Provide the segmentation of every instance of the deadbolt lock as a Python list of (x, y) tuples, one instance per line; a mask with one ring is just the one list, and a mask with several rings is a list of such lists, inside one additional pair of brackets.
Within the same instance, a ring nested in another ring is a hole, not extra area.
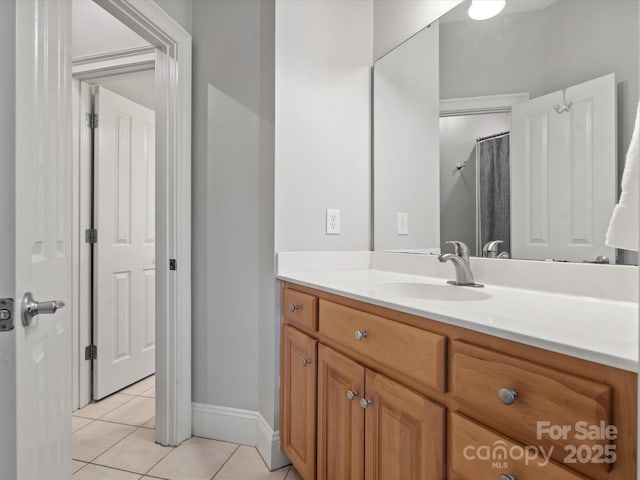
[(13, 313), (14, 301), (12, 298), (0, 298), (0, 332), (10, 331), (14, 329), (14, 317)]

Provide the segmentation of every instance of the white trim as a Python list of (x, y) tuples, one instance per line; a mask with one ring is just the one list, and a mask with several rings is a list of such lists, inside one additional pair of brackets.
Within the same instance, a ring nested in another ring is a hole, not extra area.
[[(177, 445), (192, 435), (191, 376), (191, 107), (192, 39), (190, 34), (154, 2), (145, 0), (93, 0), (156, 48), (156, 242), (156, 435), (156, 441), (163, 445)], [(177, 259), (178, 270), (169, 272), (169, 258)]]
[(72, 73), (76, 79), (86, 79), (110, 75), (153, 69), (155, 65), (155, 47), (149, 46), (112, 52), (104, 53), (77, 58), (72, 60)]
[(273, 430), (260, 412), (198, 403), (193, 403), (193, 434), (197, 436), (256, 447), (268, 467), (272, 471), (290, 464), (289, 459), (280, 451), (280, 437), (279, 432)]
[(476, 114), (499, 113), (511, 112), (513, 105), (529, 100), (530, 96), (528, 92), (494, 95), (471, 97), (444, 99), (440, 99), (440, 117)]

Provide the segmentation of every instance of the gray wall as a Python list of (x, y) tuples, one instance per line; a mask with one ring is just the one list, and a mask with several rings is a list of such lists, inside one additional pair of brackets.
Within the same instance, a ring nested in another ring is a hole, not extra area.
[[(438, 77), (438, 23), (418, 34), (375, 63), (374, 74), (374, 175), (373, 192), (374, 216), (374, 250), (401, 250), (438, 249), (440, 245), (440, 160), (438, 124), (440, 104)], [(398, 235), (397, 216), (400, 211), (408, 214), (408, 234)]]
[[(373, 29), (373, 5), (371, 0), (323, 0), (317, 1), (277, 0), (276, 8), (276, 250), (281, 251), (306, 250), (366, 250), (370, 249), (371, 133), (371, 76)], [(326, 211), (329, 207), (341, 209), (341, 231), (339, 235), (326, 235)]]
[[(15, 205), (14, 201), (15, 131), (15, 1), (0, 1), (0, 43), (3, 47), (0, 51), (0, 64), (4, 66), (0, 71), (0, 227), (0, 297), (15, 297), (14, 250), (14, 217)], [(15, 332), (0, 333), (0, 412), (15, 412)], [(0, 415), (0, 479), (16, 479), (16, 461), (15, 438), (16, 434), (15, 415)]]
[[(275, 348), (273, 287), (274, 283), (273, 242), (273, 136), (274, 55), (273, 42), (274, 2), (261, 0), (218, 0), (193, 2), (193, 177), (192, 181), (193, 199), (193, 401), (258, 411), (262, 389), (268, 395), (266, 418), (273, 419), (274, 385)], [(272, 375), (261, 378), (262, 361), (272, 358), (265, 367)]]

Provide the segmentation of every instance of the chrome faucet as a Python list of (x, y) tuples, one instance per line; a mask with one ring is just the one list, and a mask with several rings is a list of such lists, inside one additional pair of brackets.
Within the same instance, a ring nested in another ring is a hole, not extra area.
[(493, 240), (495, 241), (490, 241), (485, 244), (483, 248), (483, 257), (492, 258), (510, 258), (509, 253), (505, 251), (498, 253), (500, 244), (505, 243), (501, 240)]
[(498, 256), (499, 245), (505, 242), (501, 240), (493, 240), (495, 241), (490, 241), (486, 243), (483, 247), (483, 256), (489, 258), (497, 258)]
[(483, 285), (475, 282), (473, 274), (470, 267), (469, 256), (470, 251), (468, 247), (465, 243), (458, 241), (447, 241), (446, 243), (454, 245), (454, 253), (440, 254), (438, 260), (443, 263), (450, 260), (454, 265), (456, 273), (456, 280), (446, 282), (453, 285), (462, 286), (483, 287)]

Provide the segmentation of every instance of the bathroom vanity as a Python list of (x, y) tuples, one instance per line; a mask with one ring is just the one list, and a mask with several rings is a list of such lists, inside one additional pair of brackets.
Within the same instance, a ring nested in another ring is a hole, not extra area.
[[(449, 286), (443, 279), (367, 269), (281, 274), (281, 367), (280, 432), (282, 449), (305, 480), (375, 479), (430, 480), (628, 480), (636, 476), (637, 334), (637, 306), (629, 302), (598, 300), (488, 285), (482, 289)], [(601, 328), (618, 328), (621, 341), (603, 331), (600, 346), (591, 336), (593, 320), (609, 311), (609, 318), (601, 318)], [(513, 308), (506, 314), (503, 302), (508, 298)], [(615, 322), (626, 322), (627, 332)]]

